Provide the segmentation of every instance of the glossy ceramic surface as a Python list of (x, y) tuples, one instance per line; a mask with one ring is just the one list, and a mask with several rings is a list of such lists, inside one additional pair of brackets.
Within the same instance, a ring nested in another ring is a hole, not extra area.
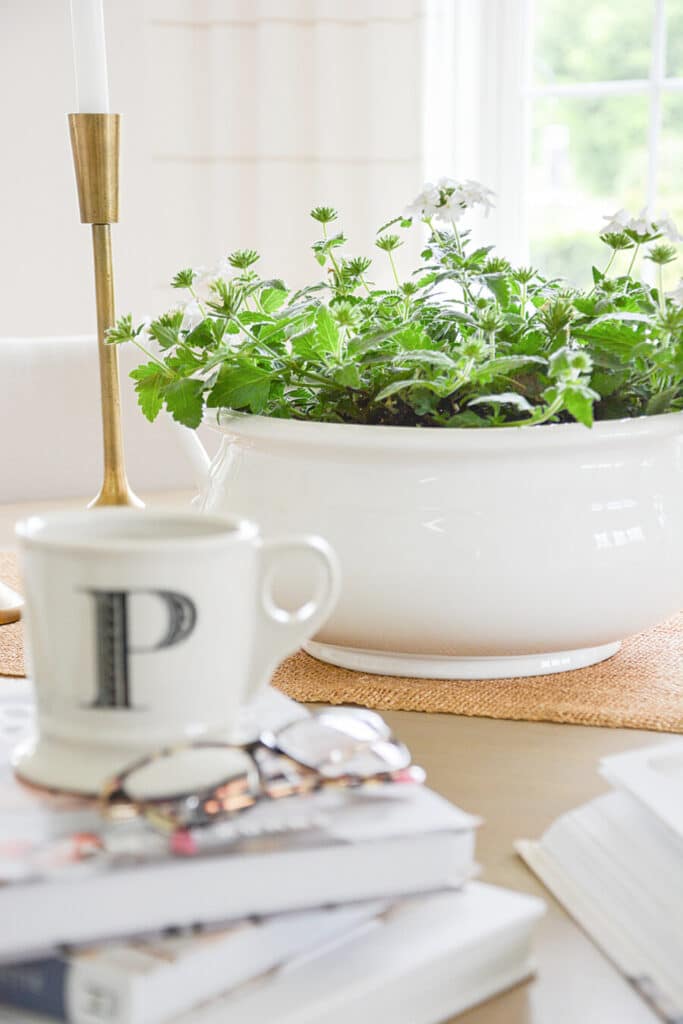
[[(256, 519), (267, 536), (293, 531), (316, 532), (329, 540), (340, 558), (343, 574), (342, 595), (333, 614), (315, 638), (317, 656), (326, 657), (324, 645), (354, 649), (354, 666), (378, 672), (377, 659), (415, 659), (495, 659), (603, 648), (674, 613), (683, 603), (683, 414), (599, 423), (591, 431), (577, 424), (524, 429), (438, 430), (303, 423), (221, 413), (209, 423), (223, 434), (221, 447), (202, 483), (202, 509)], [(294, 601), (303, 580), (287, 582)], [(604, 651), (591, 658), (578, 654), (584, 664), (608, 656)], [(457, 675), (457, 666), (450, 666), (444, 674)]]
[[(183, 513), (108, 508), (35, 515), (17, 524), (26, 594), (26, 617), (30, 671), (37, 697), (37, 732), (15, 758), (18, 774), (25, 780), (61, 790), (97, 794), (108, 777), (150, 751), (212, 735), (228, 735), (238, 720), (240, 706), (265, 689), (278, 663), (315, 633), (333, 606), (339, 586), (335, 555), (324, 540), (310, 536), (262, 540), (255, 525), (245, 520)], [(301, 568), (309, 583), (297, 606), (280, 607), (274, 589), (278, 576), (296, 575)]]

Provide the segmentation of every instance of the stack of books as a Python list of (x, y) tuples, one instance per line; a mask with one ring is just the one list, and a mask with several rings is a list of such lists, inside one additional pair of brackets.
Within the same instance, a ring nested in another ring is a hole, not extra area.
[(523, 859), (664, 1020), (676, 1024), (683, 1020), (683, 740), (607, 757), (600, 763), (600, 771), (613, 790), (560, 817), (538, 842), (520, 840), (516, 846)]
[[(336, 789), (259, 803), (241, 814), (204, 830), (200, 845), (186, 856), (142, 820), (108, 823), (89, 800), (44, 794), (16, 782), (10, 766), (10, 749), (33, 729), (29, 684), (5, 685), (0, 697), (0, 1022), (38, 1021), (37, 1013), (79, 1024), (199, 1024), (275, 1022), (279, 1024), (356, 1023), (435, 1024), (527, 977), (532, 969), (532, 930), (543, 909), (538, 900), (473, 881), (476, 820), (421, 785), (382, 784), (366, 789)], [(265, 727), (273, 729), (307, 712), (274, 690), (242, 717), (241, 738)]]

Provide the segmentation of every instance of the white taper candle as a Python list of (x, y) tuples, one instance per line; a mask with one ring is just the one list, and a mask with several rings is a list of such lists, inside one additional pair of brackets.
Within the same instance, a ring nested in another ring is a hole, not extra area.
[(109, 98), (103, 6), (103, 0), (70, 0), (76, 88), (77, 111), (83, 113), (109, 113)]

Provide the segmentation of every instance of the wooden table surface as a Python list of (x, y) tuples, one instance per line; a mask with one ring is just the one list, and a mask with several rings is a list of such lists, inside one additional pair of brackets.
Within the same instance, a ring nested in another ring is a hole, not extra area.
[[(512, 852), (515, 838), (536, 838), (560, 814), (607, 789), (595, 770), (600, 756), (645, 745), (666, 742), (667, 735), (643, 731), (509, 721), (411, 712), (386, 712), (387, 720), (426, 770), (430, 786), (456, 804), (484, 818), (477, 845), (483, 880), (543, 896), (549, 909), (537, 933), (537, 978), (458, 1017), (461, 1024), (655, 1024), (657, 1018)], [(0, 506), (0, 548), (12, 546), (12, 523), (21, 516), (56, 504), (35, 502), (20, 506)], [(188, 495), (151, 496), (151, 505), (185, 503)], [(60, 502), (61, 506), (83, 504), (77, 502)]]

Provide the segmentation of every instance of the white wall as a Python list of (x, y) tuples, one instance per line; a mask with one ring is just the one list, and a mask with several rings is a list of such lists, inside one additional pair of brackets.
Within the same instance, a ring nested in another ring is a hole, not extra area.
[[(139, 317), (160, 312), (169, 300), (168, 280), (181, 266), (211, 264), (231, 249), (250, 245), (263, 253), (262, 270), (298, 285), (319, 273), (308, 247), (319, 232), (307, 212), (319, 202), (338, 206), (353, 254), (372, 253), (376, 227), (403, 209), (422, 181), (423, 0), (104, 0), (112, 110), (123, 114), (120, 222), (113, 230), (117, 309)], [(93, 349), (34, 347), (22, 361), (15, 345), (22, 339), (92, 334), (95, 322), (89, 226), (80, 225), (66, 118), (75, 105), (68, 0), (4, 0), (0, 6), (0, 85), (3, 143), (0, 165), (0, 428), (12, 421), (18, 437), (11, 461), (31, 466), (31, 474), (0, 472), (0, 501), (54, 493), (61, 479), (62, 493), (89, 493), (99, 445), (99, 413)], [(184, 486), (190, 477), (173, 448), (129, 408), (125, 428), (138, 488)], [(84, 446), (80, 454), (69, 451), (69, 473), (34, 473), (52, 457), (50, 427), (62, 408), (66, 433)], [(418, 238), (398, 254), (406, 269), (412, 269)], [(379, 252), (376, 280), (384, 279), (386, 263)]]
[[(121, 218), (114, 234), (118, 310), (142, 314), (159, 312), (168, 298), (167, 281), (182, 266), (213, 263), (229, 249), (250, 245), (264, 252), (264, 269), (299, 283), (317, 270), (306, 248), (317, 235), (307, 211), (319, 202), (338, 205), (355, 252), (371, 251), (375, 228), (403, 207), (421, 183), (422, 5), (418, 0), (110, 0), (105, 3), (112, 109), (122, 113)], [(67, 0), (3, 0), (0, 16), (0, 94), (3, 98), (3, 158), (0, 162), (0, 254), (1, 336), (80, 334), (92, 331), (94, 317), (88, 228), (79, 222), (66, 118), (75, 103)]]
[[(1, 308), (0, 335), (24, 336), (88, 333), (95, 327), (89, 228), (80, 224), (65, 114), (74, 108), (73, 70), (67, 0), (4, 0), (0, 17), (0, 95), (2, 99), (3, 158), (0, 162), (0, 270)], [(123, 136), (121, 225), (115, 228), (114, 238), (119, 302), (126, 307), (144, 302), (150, 293), (145, 252), (156, 232), (154, 209), (147, 201), (149, 180), (143, 104), (138, 101), (145, 72), (145, 35), (140, 6), (132, 0), (120, 0), (107, 6), (107, 24), (111, 56), (111, 95), (126, 117)]]

